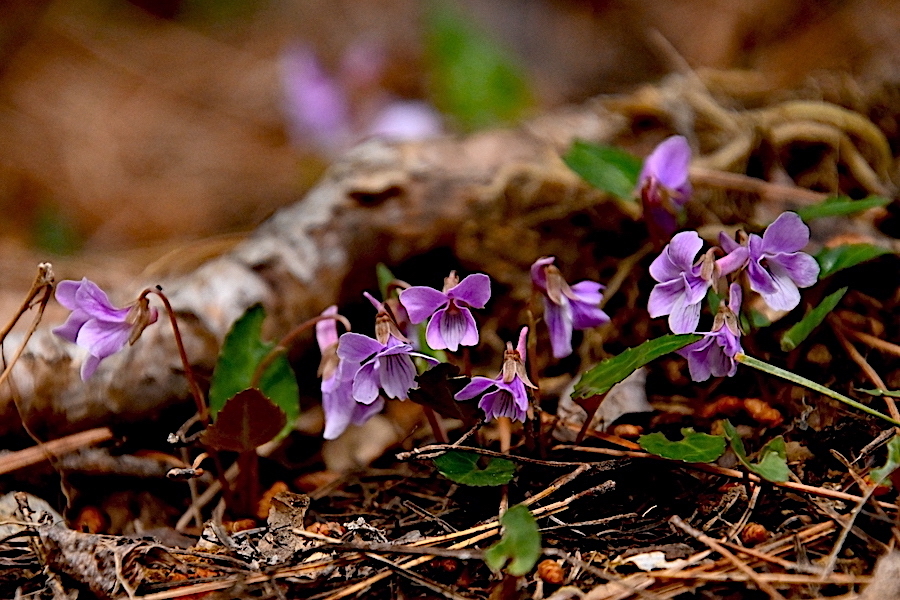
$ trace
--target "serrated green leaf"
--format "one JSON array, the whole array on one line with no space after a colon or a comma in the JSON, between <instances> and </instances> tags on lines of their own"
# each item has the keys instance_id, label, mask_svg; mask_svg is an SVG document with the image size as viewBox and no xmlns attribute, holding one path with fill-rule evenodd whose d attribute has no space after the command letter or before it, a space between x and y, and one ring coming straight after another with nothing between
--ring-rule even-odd
<instances>
[{"instance_id":1,"label":"serrated green leaf","mask_svg":"<svg viewBox=\"0 0 900 600\"><path fill-rule=\"evenodd\" d=\"M683 428L681 432L684 439L677 441L672 441L666 438L663 434L658 432L640 436L638 443L643 449L652 454L666 458L692 463L706 463L714 461L724 453L726 444L724 437L695 432L692 428Z\"/></svg>"},{"instance_id":2,"label":"serrated green leaf","mask_svg":"<svg viewBox=\"0 0 900 600\"><path fill-rule=\"evenodd\" d=\"M488 567L494 571L499 571L506 565L506 571L512 576L523 576L531 571L542 553L541 536L536 521L531 513L525 505L520 504L510 508L500 519L504 531L501 540L485 551L484 558Z\"/></svg>"},{"instance_id":3,"label":"serrated green leaf","mask_svg":"<svg viewBox=\"0 0 900 600\"><path fill-rule=\"evenodd\" d=\"M874 245L862 243L858 244L846 244L832 248L822 249L815 257L820 267L819 279L823 279L839 271L879 257L888 254L892 254L890 250Z\"/></svg>"},{"instance_id":4,"label":"serrated green leaf","mask_svg":"<svg viewBox=\"0 0 900 600\"><path fill-rule=\"evenodd\" d=\"M744 444L733 425L726 419L721 422L725 435L729 442L732 449L739 460L747 469L765 479L777 483L785 482L789 479L790 473L786 463L786 446L782 436L778 436L765 444L758 454L759 460L755 463L751 463L747 456Z\"/></svg>"},{"instance_id":5,"label":"serrated green leaf","mask_svg":"<svg viewBox=\"0 0 900 600\"><path fill-rule=\"evenodd\" d=\"M515 120L523 116L532 104L532 95L523 69L513 60L512 56L483 31L452 2L442 0L430 2L426 22L427 51L431 69L430 76L432 102L441 110L453 116L464 129L472 130Z\"/></svg>"},{"instance_id":6,"label":"serrated green leaf","mask_svg":"<svg viewBox=\"0 0 900 600\"><path fill-rule=\"evenodd\" d=\"M251 387L253 375L262 360L275 345L261 340L261 333L266 310L258 304L249 308L233 325L225 339L211 379L209 401L210 414L215 418L228 400L240 392ZM280 435L287 435L299 415L299 390L294 372L284 356L279 356L268 367L258 383L258 389L284 412L287 418L286 424Z\"/></svg>"},{"instance_id":7,"label":"serrated green leaf","mask_svg":"<svg viewBox=\"0 0 900 600\"><path fill-rule=\"evenodd\" d=\"M592 144L584 141L576 140L562 159L575 172L594 187L614 195L622 199L634 199L634 193L642 166L641 160L618 148L610 146Z\"/></svg>"},{"instance_id":8,"label":"serrated green leaf","mask_svg":"<svg viewBox=\"0 0 900 600\"><path fill-rule=\"evenodd\" d=\"M614 385L623 380L637 369L662 356L680 349L692 343L700 340L703 336L695 334L681 334L679 335L667 335L647 341L636 347L627 349L618 355L602 362L583 374L576 385L573 396L582 398L605 393Z\"/></svg>"},{"instance_id":9,"label":"serrated green leaf","mask_svg":"<svg viewBox=\"0 0 900 600\"><path fill-rule=\"evenodd\" d=\"M831 294L825 298L813 309L808 313L797 323L784 333L781 339L781 349L786 352L793 350L813 332L824 320L827 316L836 306L849 288L844 287Z\"/></svg>"},{"instance_id":10,"label":"serrated green leaf","mask_svg":"<svg viewBox=\"0 0 900 600\"><path fill-rule=\"evenodd\" d=\"M515 464L509 460L497 458L488 458L484 468L478 465L479 455L471 452L457 451L450 451L434 459L435 464L441 474L454 482L471 486L497 486L506 484L511 480L515 472Z\"/></svg>"},{"instance_id":11,"label":"serrated green leaf","mask_svg":"<svg viewBox=\"0 0 900 600\"><path fill-rule=\"evenodd\" d=\"M887 477L900 466L900 436L895 436L887 443L888 454L885 466L870 470L870 478L877 484L885 484L890 485L890 481Z\"/></svg>"},{"instance_id":12,"label":"serrated green leaf","mask_svg":"<svg viewBox=\"0 0 900 600\"><path fill-rule=\"evenodd\" d=\"M891 201L890 199L876 196L871 196L863 199L855 200L845 196L838 196L834 197L830 197L819 203L798 209L796 212L804 222L813 219L825 217L849 215L873 208L888 205Z\"/></svg>"}]
</instances>

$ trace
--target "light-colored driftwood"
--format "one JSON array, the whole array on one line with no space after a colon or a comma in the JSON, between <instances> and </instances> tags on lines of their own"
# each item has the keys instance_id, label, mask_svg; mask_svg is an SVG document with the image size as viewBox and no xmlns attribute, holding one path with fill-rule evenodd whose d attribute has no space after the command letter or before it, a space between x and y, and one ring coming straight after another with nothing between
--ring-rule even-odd
<instances>
[{"instance_id":1,"label":"light-colored driftwood","mask_svg":"<svg viewBox=\"0 0 900 600\"><path fill-rule=\"evenodd\" d=\"M233 321L255 302L265 303L270 317L267 325L273 338L332 303L352 298L373 282L374 265L380 261L393 265L438 247L448 247L463 262L489 271L500 283L517 286L531 259L547 252L574 255L578 250L565 243L549 250L528 224L559 218L607 199L584 185L560 160L559 151L577 135L599 140L610 138L623 122L597 106L534 121L530 128L487 132L460 139L445 138L421 143L391 144L373 141L360 145L335 164L303 200L276 213L237 247L186 274L143 282L148 286L161 284L178 312L188 354L200 372L211 372L219 344ZM17 393L30 427L45 438L100 425L139 421L157 414L161 408L189 397L170 329L161 318L133 347L104 361L89 382L79 380L82 350L51 335L52 322L43 323L15 368L11 387L0 390L0 436L19 428L10 393ZM140 286L130 290L111 290L113 300L123 304L140 293ZM6 347L15 347L16 339L11 335Z\"/></svg>"}]
</instances>

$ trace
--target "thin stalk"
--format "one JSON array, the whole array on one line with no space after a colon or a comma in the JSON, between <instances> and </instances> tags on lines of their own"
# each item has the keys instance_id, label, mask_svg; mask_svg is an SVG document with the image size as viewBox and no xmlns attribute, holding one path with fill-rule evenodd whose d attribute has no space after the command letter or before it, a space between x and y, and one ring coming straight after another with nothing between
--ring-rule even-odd
<instances>
[{"instance_id":1,"label":"thin stalk","mask_svg":"<svg viewBox=\"0 0 900 600\"><path fill-rule=\"evenodd\" d=\"M440 418L431 407L422 405L422 407L436 440L441 444L445 444L449 443L449 440L447 432Z\"/></svg>"},{"instance_id":2,"label":"thin stalk","mask_svg":"<svg viewBox=\"0 0 900 600\"><path fill-rule=\"evenodd\" d=\"M865 405L806 378L742 353L737 353L734 357L736 361L761 371L815 391L876 417L886 421L896 426L900 426L900 421L896 420Z\"/></svg>"},{"instance_id":3,"label":"thin stalk","mask_svg":"<svg viewBox=\"0 0 900 600\"><path fill-rule=\"evenodd\" d=\"M198 383L192 367L188 358L177 322L175 312L168 298L163 292L161 287L158 286L154 289L148 289L141 295L153 294L159 297L163 303L169 318L180 357L185 372L185 376L188 381L201 421L205 424L209 424L209 414L204 395Z\"/></svg>"},{"instance_id":4,"label":"thin stalk","mask_svg":"<svg viewBox=\"0 0 900 600\"><path fill-rule=\"evenodd\" d=\"M349 321L343 316L339 314L331 315L320 315L310 319L300 324L283 337L261 361L254 372L251 382L251 387L258 387L259 382L266 371L276 359L287 351L297 340L300 336L311 327L321 321L330 320L335 320L340 322L348 332L352 330Z\"/></svg>"},{"instance_id":5,"label":"thin stalk","mask_svg":"<svg viewBox=\"0 0 900 600\"><path fill-rule=\"evenodd\" d=\"M50 298L53 294L53 270L48 263L41 263L38 267L38 273L21 307L15 317L3 331L0 340L0 346L9 332L26 311L35 305L35 299L38 307L24 338L13 356L0 375L0 387L4 384L9 377L15 365L41 321ZM43 442L34 433L25 418L25 413L19 405L18 394L14 393L11 396L25 432L39 446L43 447ZM7 359L4 355L4 364ZM42 293L40 299L36 299Z\"/></svg>"}]
</instances>

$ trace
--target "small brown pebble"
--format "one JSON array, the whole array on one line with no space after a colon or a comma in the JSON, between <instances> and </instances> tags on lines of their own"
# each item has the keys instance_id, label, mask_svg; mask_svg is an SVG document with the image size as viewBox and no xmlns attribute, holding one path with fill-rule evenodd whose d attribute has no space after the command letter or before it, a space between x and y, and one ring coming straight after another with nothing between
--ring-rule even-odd
<instances>
[{"instance_id":1,"label":"small brown pebble","mask_svg":"<svg viewBox=\"0 0 900 600\"><path fill-rule=\"evenodd\" d=\"M549 584L559 585L563 583L565 574L562 566L558 564L555 560L550 559L546 559L537 565L537 573L540 579Z\"/></svg>"},{"instance_id":2,"label":"small brown pebble","mask_svg":"<svg viewBox=\"0 0 900 600\"><path fill-rule=\"evenodd\" d=\"M341 524L334 522L316 522L306 527L307 531L321 535L334 538L339 538L346 532L346 528Z\"/></svg>"},{"instance_id":3,"label":"small brown pebble","mask_svg":"<svg viewBox=\"0 0 900 600\"><path fill-rule=\"evenodd\" d=\"M252 529L256 527L257 525L255 520L247 518L248 519L240 519L225 523L226 530L230 533L232 533Z\"/></svg>"},{"instance_id":4,"label":"small brown pebble","mask_svg":"<svg viewBox=\"0 0 900 600\"><path fill-rule=\"evenodd\" d=\"M767 540L769 536L769 533L763 525L751 522L745 526L740 535L742 542L747 546L754 546Z\"/></svg>"},{"instance_id":5,"label":"small brown pebble","mask_svg":"<svg viewBox=\"0 0 900 600\"><path fill-rule=\"evenodd\" d=\"M108 519L100 509L94 506L87 506L82 509L72 525L73 530L86 533L100 533L106 531L108 526Z\"/></svg>"},{"instance_id":6,"label":"small brown pebble","mask_svg":"<svg viewBox=\"0 0 900 600\"><path fill-rule=\"evenodd\" d=\"M643 434L643 429L641 426L629 424L620 424L613 427L611 432L612 434L622 438L636 438Z\"/></svg>"},{"instance_id":7,"label":"small brown pebble","mask_svg":"<svg viewBox=\"0 0 900 600\"><path fill-rule=\"evenodd\" d=\"M736 414L744 407L744 403L741 399L734 396L723 396L708 404L703 405L697 412L698 416L705 418L713 418L720 415L728 416L732 416Z\"/></svg>"},{"instance_id":8,"label":"small brown pebble","mask_svg":"<svg viewBox=\"0 0 900 600\"><path fill-rule=\"evenodd\" d=\"M449 574L456 573L460 567L460 562L452 557L443 557L433 561L433 565L436 569Z\"/></svg>"},{"instance_id":9,"label":"small brown pebble","mask_svg":"<svg viewBox=\"0 0 900 600\"><path fill-rule=\"evenodd\" d=\"M272 499L278 494L289 490L288 486L285 482L279 481L276 482L264 493L257 506L256 515L260 520L265 520L268 516L271 505Z\"/></svg>"},{"instance_id":10,"label":"small brown pebble","mask_svg":"<svg viewBox=\"0 0 900 600\"><path fill-rule=\"evenodd\" d=\"M754 398L749 398L744 400L744 406L749 416L761 424L767 427L775 427L779 425L783 422L783 418L780 412L765 401Z\"/></svg>"}]
</instances>

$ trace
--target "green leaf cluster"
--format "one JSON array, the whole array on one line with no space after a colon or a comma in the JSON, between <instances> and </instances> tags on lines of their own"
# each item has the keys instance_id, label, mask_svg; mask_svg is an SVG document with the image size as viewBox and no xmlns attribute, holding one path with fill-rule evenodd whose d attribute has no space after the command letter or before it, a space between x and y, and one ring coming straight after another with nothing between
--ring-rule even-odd
<instances>
[{"instance_id":1,"label":"green leaf cluster","mask_svg":"<svg viewBox=\"0 0 900 600\"><path fill-rule=\"evenodd\" d=\"M802 319L783 334L780 344L782 350L786 352L794 349L812 333L824 320L827 316L837 305L847 291L848 287L844 287L831 294L822 300L822 302L808 313Z\"/></svg>"},{"instance_id":2,"label":"green leaf cluster","mask_svg":"<svg viewBox=\"0 0 900 600\"><path fill-rule=\"evenodd\" d=\"M430 3L426 23L427 50L431 65L432 100L439 109L455 118L464 129L472 130L512 121L523 116L532 104L532 96L524 72L509 54L459 10L454 3L436 0Z\"/></svg>"},{"instance_id":3,"label":"green leaf cluster","mask_svg":"<svg viewBox=\"0 0 900 600\"><path fill-rule=\"evenodd\" d=\"M509 483L515 472L515 464L509 460L497 458L488 458L484 467L479 466L478 462L480 457L476 453L460 451L450 451L434 459L435 464L439 472L450 480L460 484L472 486L497 486Z\"/></svg>"},{"instance_id":4,"label":"green leaf cluster","mask_svg":"<svg viewBox=\"0 0 900 600\"><path fill-rule=\"evenodd\" d=\"M512 576L521 576L530 572L542 554L541 537L535 518L525 505L520 504L510 508L500 519L501 524L504 528L503 535L500 541L485 551L484 559L488 567L495 571L500 571L506 564L506 571Z\"/></svg>"},{"instance_id":5,"label":"green leaf cluster","mask_svg":"<svg viewBox=\"0 0 900 600\"><path fill-rule=\"evenodd\" d=\"M636 347L627 349L618 355L602 362L583 374L577 383L573 394L573 398L586 398L593 395L604 394L614 385L627 377L637 369L662 356L680 349L703 338L703 336L695 334L669 335L647 341Z\"/></svg>"},{"instance_id":6,"label":"green leaf cluster","mask_svg":"<svg viewBox=\"0 0 900 600\"><path fill-rule=\"evenodd\" d=\"M646 451L655 455L670 459L693 463L708 463L716 460L724 453L726 443L724 437L696 432L691 428L683 428L681 432L684 439L677 441L671 441L659 432L643 435L638 440L638 444Z\"/></svg>"},{"instance_id":7,"label":"green leaf cluster","mask_svg":"<svg viewBox=\"0 0 900 600\"><path fill-rule=\"evenodd\" d=\"M641 160L626 152L613 146L592 144L584 141L576 140L566 154L562 157L564 162L576 173L593 186L622 199L632 199L642 166Z\"/></svg>"},{"instance_id":8,"label":"green leaf cluster","mask_svg":"<svg viewBox=\"0 0 900 600\"><path fill-rule=\"evenodd\" d=\"M212 376L209 395L209 408L214 419L228 400L252 386L253 375L262 360L274 348L275 344L261 340L262 325L265 318L265 311L262 305L258 304L249 308L233 325L225 339ZM256 387L286 414L286 423L280 435L287 435L299 415L299 390L295 375L284 355L277 357L264 372Z\"/></svg>"},{"instance_id":9,"label":"green leaf cluster","mask_svg":"<svg viewBox=\"0 0 900 600\"><path fill-rule=\"evenodd\" d=\"M758 454L758 461L752 464L747 456L743 442L733 425L727 420L723 420L722 423L724 431L732 449L739 460L747 469L765 479L777 483L788 481L790 474L786 460L786 446L782 436L778 436L765 444Z\"/></svg>"}]
</instances>

